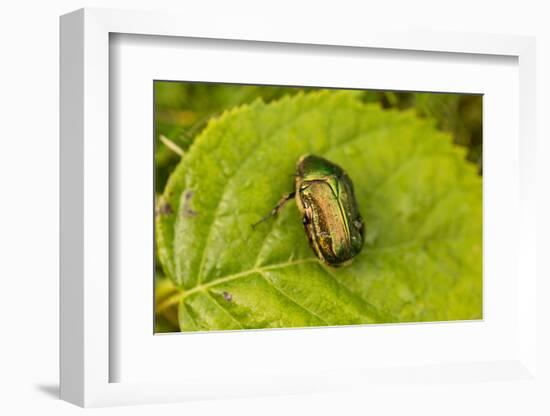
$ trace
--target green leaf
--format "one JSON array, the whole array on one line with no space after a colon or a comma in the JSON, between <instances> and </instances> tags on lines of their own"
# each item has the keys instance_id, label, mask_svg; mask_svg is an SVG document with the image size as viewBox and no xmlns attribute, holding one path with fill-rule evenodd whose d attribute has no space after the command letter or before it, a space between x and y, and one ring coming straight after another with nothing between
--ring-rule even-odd
<instances>
[{"instance_id":1,"label":"green leaf","mask_svg":"<svg viewBox=\"0 0 550 416\"><path fill-rule=\"evenodd\" d=\"M171 209L160 209L157 218L157 241L160 260L166 272L181 290L173 302L179 302L179 322L182 331L199 330L311 326L395 322L477 319L481 317L481 284L482 234L481 181L474 166L464 160L464 151L453 144L450 136L437 130L432 121L418 118L413 111L382 110L378 105L361 103L356 94L334 91L322 91L283 99L267 105L260 101L231 110L209 123L172 174L158 205L168 204ZM289 203L279 215L253 229L251 225L270 211L283 194L292 190L296 160L305 153L319 154L342 166L354 182L358 204L366 223L366 245L351 265L336 269L321 265L310 250L295 202Z\"/></svg>"}]
</instances>

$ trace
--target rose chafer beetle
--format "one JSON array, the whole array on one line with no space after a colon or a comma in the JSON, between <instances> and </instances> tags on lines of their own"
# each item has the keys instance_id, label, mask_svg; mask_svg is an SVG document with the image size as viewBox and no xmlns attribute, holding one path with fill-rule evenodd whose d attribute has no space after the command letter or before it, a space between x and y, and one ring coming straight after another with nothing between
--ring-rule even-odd
<instances>
[{"instance_id":1,"label":"rose chafer beetle","mask_svg":"<svg viewBox=\"0 0 550 416\"><path fill-rule=\"evenodd\" d=\"M275 214L282 208L287 201L295 198L310 245L318 258L323 262L335 268L349 263L363 248L365 227L355 199L353 184L346 172L339 166L321 157L313 155L305 155L300 158L297 164L295 179L295 190L288 194L284 195L269 215L258 222L254 226Z\"/></svg>"}]
</instances>

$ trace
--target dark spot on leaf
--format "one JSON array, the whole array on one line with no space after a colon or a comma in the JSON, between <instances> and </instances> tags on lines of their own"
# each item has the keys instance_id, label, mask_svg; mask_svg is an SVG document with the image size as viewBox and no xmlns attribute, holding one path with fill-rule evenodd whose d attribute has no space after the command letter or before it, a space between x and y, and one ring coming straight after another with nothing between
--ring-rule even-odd
<instances>
[{"instance_id":1,"label":"dark spot on leaf","mask_svg":"<svg viewBox=\"0 0 550 416\"><path fill-rule=\"evenodd\" d=\"M223 295L224 298L227 302L231 302L232 300L232 295L229 293L225 291L224 290Z\"/></svg>"},{"instance_id":2,"label":"dark spot on leaf","mask_svg":"<svg viewBox=\"0 0 550 416\"><path fill-rule=\"evenodd\" d=\"M173 211L172 207L170 203L166 202L167 203L161 203L158 208L158 213L161 215L169 215L173 213Z\"/></svg>"},{"instance_id":3,"label":"dark spot on leaf","mask_svg":"<svg viewBox=\"0 0 550 416\"><path fill-rule=\"evenodd\" d=\"M164 199L165 198L161 197L157 201L155 209L155 215L169 215L173 213L173 210L171 204Z\"/></svg>"},{"instance_id":4,"label":"dark spot on leaf","mask_svg":"<svg viewBox=\"0 0 550 416\"><path fill-rule=\"evenodd\" d=\"M198 215L198 213L190 208L190 203L191 199L194 194L194 191L189 190L184 192L184 200L183 205L181 210L182 216L187 217L194 217Z\"/></svg>"}]
</instances>

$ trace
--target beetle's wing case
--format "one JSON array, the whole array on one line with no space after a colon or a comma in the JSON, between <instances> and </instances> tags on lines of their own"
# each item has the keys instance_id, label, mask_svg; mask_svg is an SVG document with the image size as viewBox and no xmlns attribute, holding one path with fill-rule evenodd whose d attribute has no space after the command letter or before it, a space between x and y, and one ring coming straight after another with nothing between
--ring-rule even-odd
<instances>
[{"instance_id":1,"label":"beetle's wing case","mask_svg":"<svg viewBox=\"0 0 550 416\"><path fill-rule=\"evenodd\" d=\"M298 161L295 188L297 205L303 217L305 230L311 246L318 257L323 261L333 266L337 266L348 263L361 249L363 244L363 223L356 204L352 182L342 168L326 159L312 155L305 155Z\"/></svg>"},{"instance_id":2,"label":"beetle's wing case","mask_svg":"<svg viewBox=\"0 0 550 416\"><path fill-rule=\"evenodd\" d=\"M358 254L361 249L362 249L364 241L365 227L364 222L357 206L353 184L351 180L344 171L343 177L339 181L339 200L341 205L345 210L351 243L351 249L354 255Z\"/></svg>"},{"instance_id":3,"label":"beetle's wing case","mask_svg":"<svg viewBox=\"0 0 550 416\"><path fill-rule=\"evenodd\" d=\"M307 234L318 257L330 264L337 264L348 259L350 250L350 241L348 229L345 221L342 221L342 215L341 208L331 186L325 180L315 180L302 183L300 190L300 200L304 208L303 210L307 220L305 224Z\"/></svg>"}]
</instances>

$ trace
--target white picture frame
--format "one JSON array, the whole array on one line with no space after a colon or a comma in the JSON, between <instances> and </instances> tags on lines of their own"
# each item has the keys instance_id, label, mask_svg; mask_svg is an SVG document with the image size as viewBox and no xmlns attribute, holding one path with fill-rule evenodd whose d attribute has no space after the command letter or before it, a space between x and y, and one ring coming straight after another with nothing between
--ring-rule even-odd
<instances>
[{"instance_id":1,"label":"white picture frame","mask_svg":"<svg viewBox=\"0 0 550 416\"><path fill-rule=\"evenodd\" d=\"M223 19L207 27L188 19L182 24L182 17L174 14L96 9L83 9L61 17L61 356L61 398L81 406L98 406L191 400L199 398L244 397L259 395L332 391L342 389L375 388L381 384L408 383L412 380L446 382L460 381L477 382L486 379L526 380L536 378L536 307L535 232L536 227L534 188L535 40L529 37L460 33L384 32L373 29L353 29L331 33L322 28L305 31L283 30L275 25L240 27L238 31ZM444 356L439 364L419 362L400 367L333 368L322 377L314 371L298 373L292 368L281 368L279 374L256 378L244 377L213 382L200 374L177 380L152 378L147 381L113 381L112 367L121 358L112 346L112 318L117 307L109 277L114 263L110 255L110 229L114 227L110 204L111 173L116 170L109 148L110 128L110 40L113 34L160 36L167 40L177 38L223 39L227 41L254 42L261 47L261 42L278 43L283 51L286 45L330 45L334 48L351 48L381 50L428 51L440 56L462 54L474 61L478 55L506 56L517 59L519 91L518 119L520 148L517 173L518 193L512 192L517 204L517 240L513 241L517 257L517 274L521 270L516 302L517 331L512 339L518 343L499 359L454 363ZM318 336L310 331L292 330L305 343ZM245 341L241 338L230 341L237 345ZM411 331L403 325L401 331Z\"/></svg>"}]
</instances>

